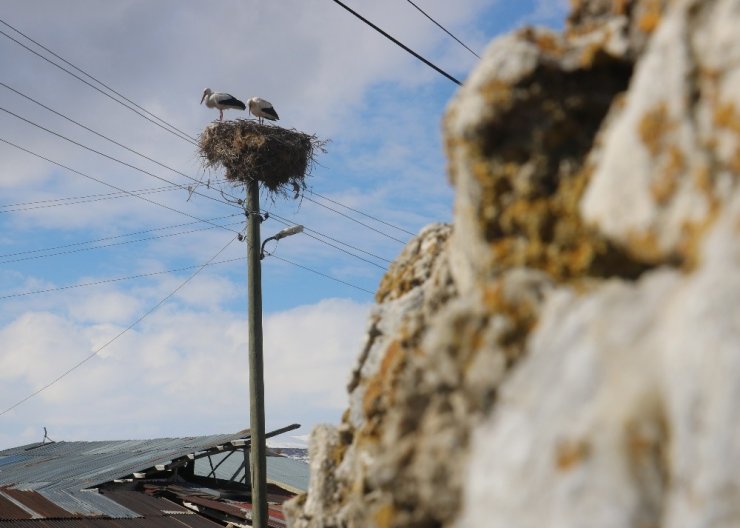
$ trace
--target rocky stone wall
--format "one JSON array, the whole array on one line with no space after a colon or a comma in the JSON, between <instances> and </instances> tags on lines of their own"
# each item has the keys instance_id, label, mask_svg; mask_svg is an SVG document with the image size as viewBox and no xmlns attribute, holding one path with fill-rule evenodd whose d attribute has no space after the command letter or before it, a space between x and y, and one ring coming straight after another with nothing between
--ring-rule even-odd
<instances>
[{"instance_id":1,"label":"rocky stone wall","mask_svg":"<svg viewBox=\"0 0 740 528\"><path fill-rule=\"evenodd\" d=\"M381 282L365 345L349 386L351 404L339 426L322 426L312 434L311 489L286 507L293 527L740 527L740 61L740 2L733 0L577 0L563 34L528 28L495 40L449 107L444 122L450 179L456 192L453 226L430 225L409 244Z\"/></svg>"}]
</instances>

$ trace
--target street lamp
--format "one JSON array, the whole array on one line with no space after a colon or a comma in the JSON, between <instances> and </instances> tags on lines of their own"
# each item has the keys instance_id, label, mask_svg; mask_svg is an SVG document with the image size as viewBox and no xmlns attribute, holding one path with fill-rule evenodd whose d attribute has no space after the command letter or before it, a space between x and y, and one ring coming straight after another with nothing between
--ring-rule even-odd
<instances>
[{"instance_id":1,"label":"street lamp","mask_svg":"<svg viewBox=\"0 0 740 528\"><path fill-rule=\"evenodd\" d=\"M264 259L266 255L264 250L266 243L272 240L279 241L280 239L300 233L304 230L304 225L295 225L284 229L280 231L274 235L265 239L262 243L260 253L260 260Z\"/></svg>"}]
</instances>

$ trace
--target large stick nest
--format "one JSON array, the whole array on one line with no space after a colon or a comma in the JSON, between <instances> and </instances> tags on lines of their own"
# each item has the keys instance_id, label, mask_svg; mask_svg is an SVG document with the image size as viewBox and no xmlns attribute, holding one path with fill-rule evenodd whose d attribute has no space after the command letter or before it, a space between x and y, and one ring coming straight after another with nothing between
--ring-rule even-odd
<instances>
[{"instance_id":1,"label":"large stick nest","mask_svg":"<svg viewBox=\"0 0 740 528\"><path fill-rule=\"evenodd\" d=\"M326 141L320 139L316 136L272 125L262 125L253 120L238 119L211 123L199 137L199 148L206 167L224 166L227 179L235 183L243 183L254 179L258 181L273 194L286 195L290 189L297 195L301 190L306 188L305 180L311 173L317 152L325 152Z\"/></svg>"}]
</instances>

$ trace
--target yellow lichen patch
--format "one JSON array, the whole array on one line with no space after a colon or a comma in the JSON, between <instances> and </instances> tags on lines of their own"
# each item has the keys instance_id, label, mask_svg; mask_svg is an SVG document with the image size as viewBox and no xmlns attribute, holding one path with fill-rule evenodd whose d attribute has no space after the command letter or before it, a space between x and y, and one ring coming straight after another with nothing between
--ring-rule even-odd
<instances>
[{"instance_id":1,"label":"yellow lichen patch","mask_svg":"<svg viewBox=\"0 0 740 528\"><path fill-rule=\"evenodd\" d=\"M667 108L665 103L660 103L652 110L647 112L640 121L638 132L643 143L648 151L655 157L663 147L665 140L665 136L671 127L671 123L668 114Z\"/></svg>"},{"instance_id":2,"label":"yellow lichen patch","mask_svg":"<svg viewBox=\"0 0 740 528\"><path fill-rule=\"evenodd\" d=\"M563 44L561 39L552 33L542 31L538 31L534 38L534 42L540 50L548 54L559 55L563 53Z\"/></svg>"},{"instance_id":3,"label":"yellow lichen patch","mask_svg":"<svg viewBox=\"0 0 740 528\"><path fill-rule=\"evenodd\" d=\"M558 469L562 471L570 471L585 461L591 455L591 446L586 440L572 440L560 442L557 446L555 452L555 464Z\"/></svg>"},{"instance_id":4,"label":"yellow lichen patch","mask_svg":"<svg viewBox=\"0 0 740 528\"><path fill-rule=\"evenodd\" d=\"M640 31L647 33L652 33L657 27L661 19L662 6L660 0L652 0L643 2L637 25Z\"/></svg>"},{"instance_id":5,"label":"yellow lichen patch","mask_svg":"<svg viewBox=\"0 0 740 528\"><path fill-rule=\"evenodd\" d=\"M722 128L726 128L737 134L740 134L740 117L735 106L734 102L730 101L729 102L721 103L716 106L714 114L714 121L717 126Z\"/></svg>"},{"instance_id":6,"label":"yellow lichen patch","mask_svg":"<svg viewBox=\"0 0 740 528\"><path fill-rule=\"evenodd\" d=\"M630 252L645 262L659 262L664 259L663 253L659 246L657 238L655 234L651 229L647 231L632 233L628 238L627 242Z\"/></svg>"},{"instance_id":7,"label":"yellow lichen patch","mask_svg":"<svg viewBox=\"0 0 740 528\"><path fill-rule=\"evenodd\" d=\"M336 467L340 464L343 459L349 445L341 442L334 447L330 455L334 467Z\"/></svg>"},{"instance_id":8,"label":"yellow lichen patch","mask_svg":"<svg viewBox=\"0 0 740 528\"><path fill-rule=\"evenodd\" d=\"M723 128L729 130L736 135L740 136L740 115L733 101L717 104L713 115L714 121L718 128ZM740 139L739 137L738 145L728 161L728 168L736 175L740 175Z\"/></svg>"},{"instance_id":9,"label":"yellow lichen patch","mask_svg":"<svg viewBox=\"0 0 740 528\"><path fill-rule=\"evenodd\" d=\"M603 51L603 43L593 43L586 46L581 50L579 63L582 68L588 68L592 66L599 52Z\"/></svg>"},{"instance_id":10,"label":"yellow lichen patch","mask_svg":"<svg viewBox=\"0 0 740 528\"><path fill-rule=\"evenodd\" d=\"M653 415L630 419L625 425L624 435L626 451L633 468L637 470L636 476L644 475L644 470L658 470L663 478L666 479L665 466L669 433L667 423L663 413L658 411Z\"/></svg>"},{"instance_id":11,"label":"yellow lichen patch","mask_svg":"<svg viewBox=\"0 0 740 528\"><path fill-rule=\"evenodd\" d=\"M421 241L417 239L409 243L399 259L392 263L388 270L382 278L375 296L376 302L379 304L397 299L423 283L428 277L419 271L426 267L418 265L420 261L431 261L443 252L449 235L449 231L438 231L434 238L428 237L425 241L425 251L420 250Z\"/></svg>"},{"instance_id":12,"label":"yellow lichen patch","mask_svg":"<svg viewBox=\"0 0 740 528\"><path fill-rule=\"evenodd\" d=\"M378 528L390 528L395 525L393 522L395 518L395 509L392 504L386 503L376 508L373 517L375 522L374 526Z\"/></svg>"},{"instance_id":13,"label":"yellow lichen patch","mask_svg":"<svg viewBox=\"0 0 740 528\"><path fill-rule=\"evenodd\" d=\"M696 187L706 195L713 195L713 178L710 169L705 165L703 165L693 171L693 181Z\"/></svg>"},{"instance_id":14,"label":"yellow lichen patch","mask_svg":"<svg viewBox=\"0 0 740 528\"><path fill-rule=\"evenodd\" d=\"M388 388L393 383L394 379L393 373L400 369L403 361L403 350L400 341L396 340L389 345L384 355L378 372L367 382L366 389L363 399L363 408L365 415L369 417L383 410L384 404L383 400L392 397Z\"/></svg>"},{"instance_id":15,"label":"yellow lichen patch","mask_svg":"<svg viewBox=\"0 0 740 528\"><path fill-rule=\"evenodd\" d=\"M665 168L650 182L650 191L652 196L657 203L664 206L674 194L678 186L679 177L685 167L685 163L683 155L677 147L673 146L669 148Z\"/></svg>"},{"instance_id":16,"label":"yellow lichen patch","mask_svg":"<svg viewBox=\"0 0 740 528\"><path fill-rule=\"evenodd\" d=\"M733 174L740 177L740 145L737 145L729 161L729 167Z\"/></svg>"},{"instance_id":17,"label":"yellow lichen patch","mask_svg":"<svg viewBox=\"0 0 740 528\"><path fill-rule=\"evenodd\" d=\"M721 208L717 200L713 200L710 204L710 210L708 215L700 222L686 222L682 227L681 239L679 243L678 250L683 258L683 265L685 270L689 271L694 269L698 266L701 256L701 243L703 242L705 233L715 220L718 215Z\"/></svg>"},{"instance_id":18,"label":"yellow lichen patch","mask_svg":"<svg viewBox=\"0 0 740 528\"><path fill-rule=\"evenodd\" d=\"M502 283L498 281L484 289L483 301L488 310L492 314L505 317L509 328L499 337L499 343L502 347L510 364L514 362L523 352L524 342L536 324L538 317L538 307L526 301L513 302L505 296Z\"/></svg>"},{"instance_id":19,"label":"yellow lichen patch","mask_svg":"<svg viewBox=\"0 0 740 528\"><path fill-rule=\"evenodd\" d=\"M612 9L613 13L618 15L622 15L626 14L628 5L631 3L631 0L613 0L612 5Z\"/></svg>"},{"instance_id":20,"label":"yellow lichen patch","mask_svg":"<svg viewBox=\"0 0 740 528\"><path fill-rule=\"evenodd\" d=\"M500 105L505 105L511 102L512 97L512 89L511 85L496 78L493 78L480 87L480 94L484 99L486 103L492 107L496 107Z\"/></svg>"}]
</instances>

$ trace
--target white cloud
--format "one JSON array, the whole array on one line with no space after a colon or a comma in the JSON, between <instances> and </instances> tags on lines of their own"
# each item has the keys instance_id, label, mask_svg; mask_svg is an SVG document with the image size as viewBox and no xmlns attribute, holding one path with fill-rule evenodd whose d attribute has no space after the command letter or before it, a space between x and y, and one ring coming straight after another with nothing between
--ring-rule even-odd
<instances>
[{"instance_id":1,"label":"white cloud","mask_svg":"<svg viewBox=\"0 0 740 528\"><path fill-rule=\"evenodd\" d=\"M214 309L203 311L175 305L164 306L80 368L4 417L4 446L25 442L28 430L47 425L61 439L104 438L118 423L119 437L127 431L149 437L170 435L179 429L191 434L207 434L217 423L230 432L247 427L248 383L246 324L244 314ZM264 317L265 382L268 420L288 419L310 425L345 404L345 386L349 370L357 356L369 306L346 300L330 299ZM86 312L70 310L67 318L44 312L26 313L0 330L0 380L0 406L5 408L33 391L39 389L122 331L126 325L90 324Z\"/></svg>"}]
</instances>

